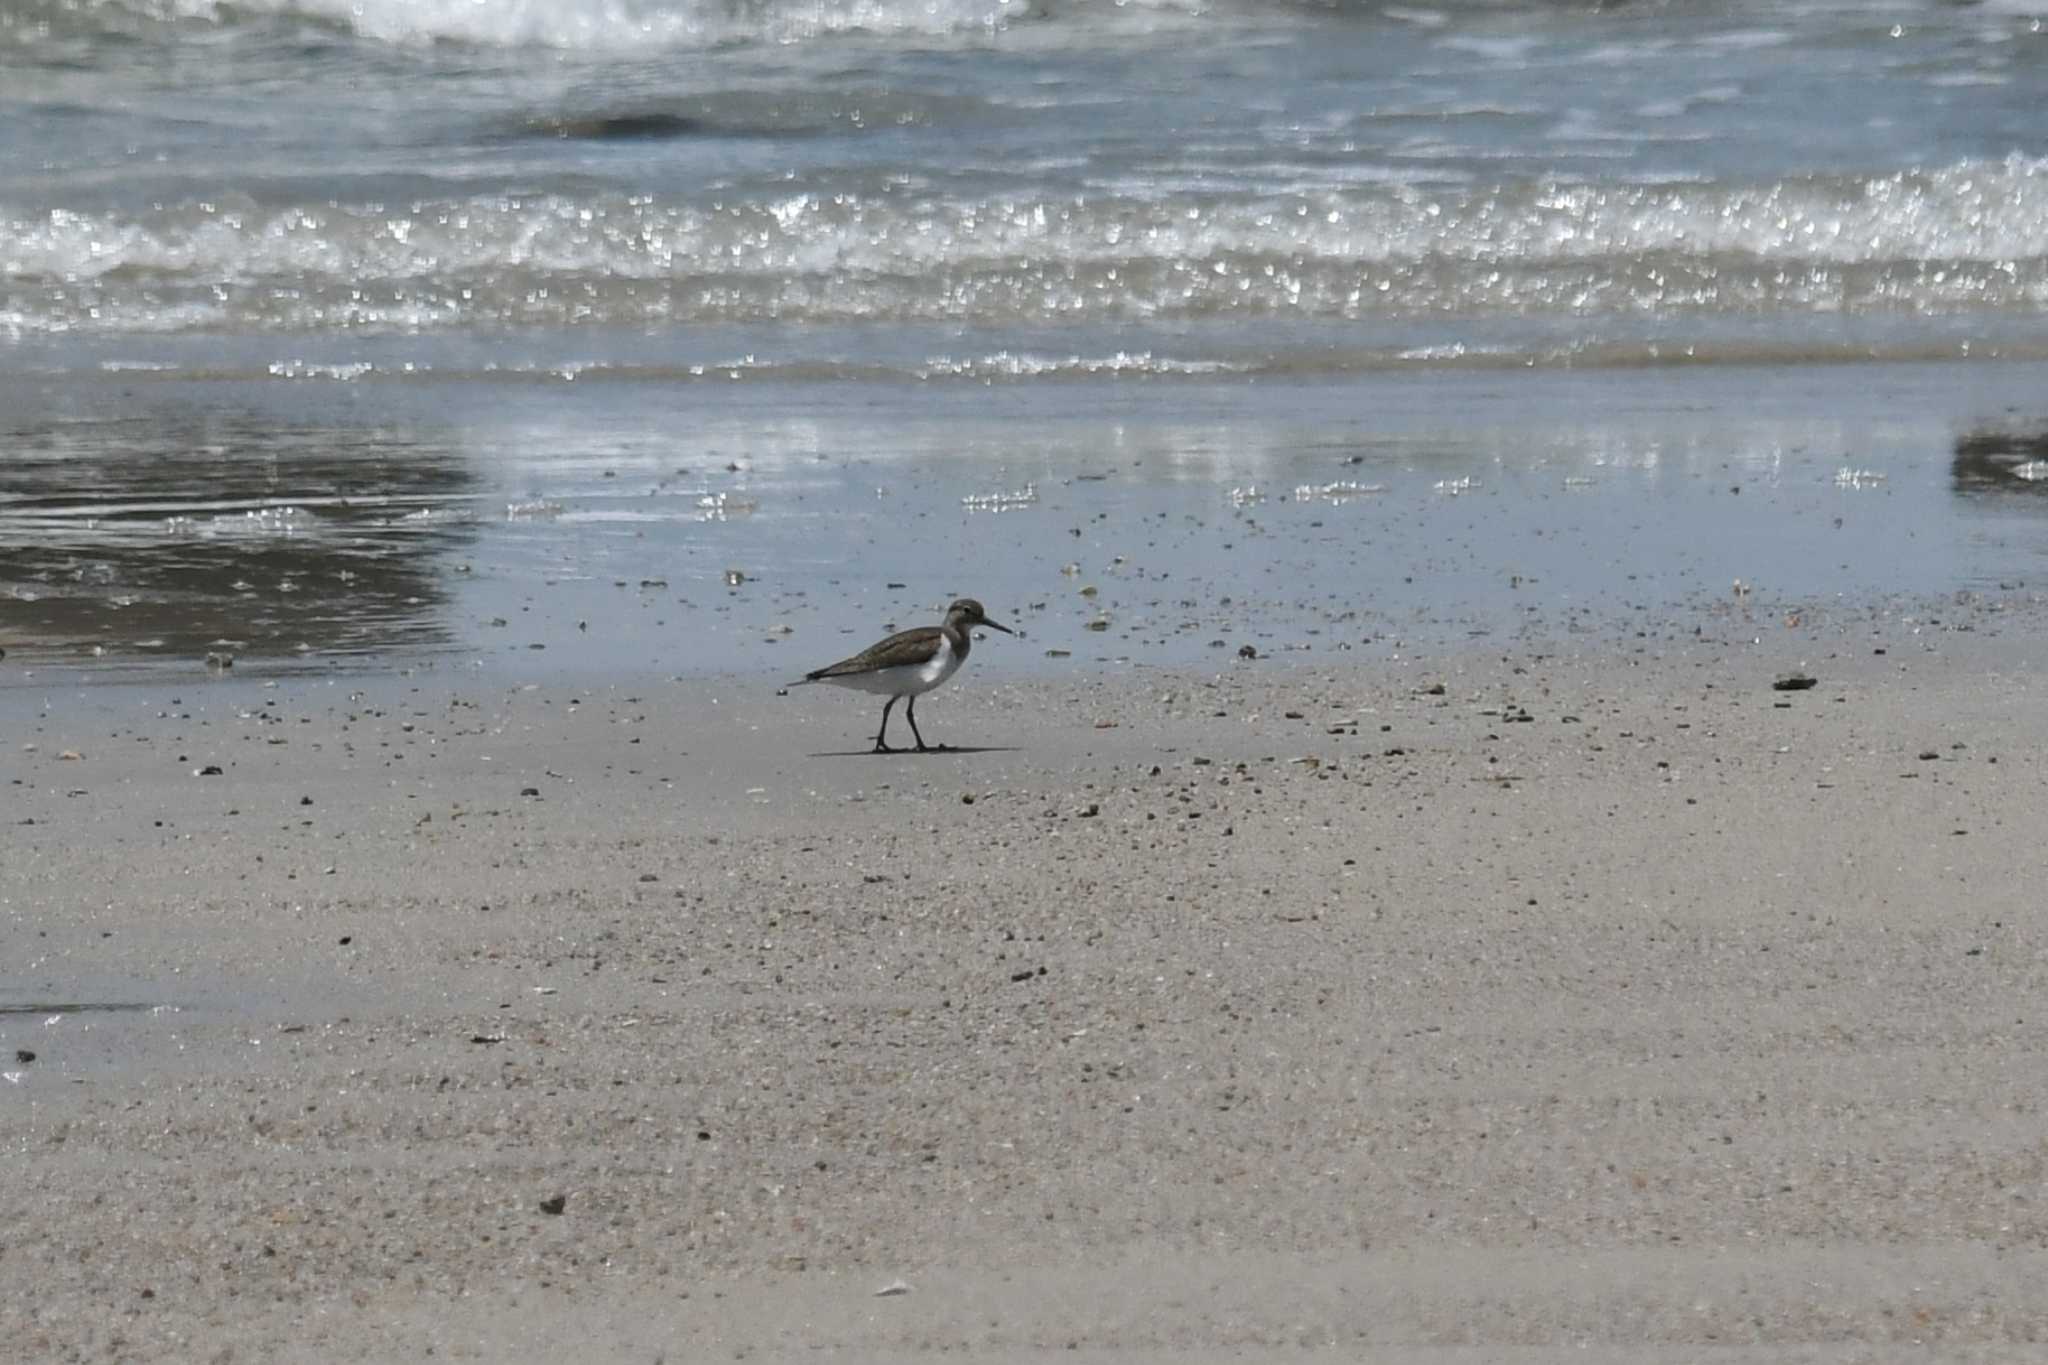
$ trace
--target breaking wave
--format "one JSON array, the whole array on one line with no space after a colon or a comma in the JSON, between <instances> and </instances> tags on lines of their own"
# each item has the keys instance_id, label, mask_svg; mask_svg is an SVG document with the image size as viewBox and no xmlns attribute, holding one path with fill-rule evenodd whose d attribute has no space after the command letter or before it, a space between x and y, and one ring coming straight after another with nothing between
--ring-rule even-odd
<instances>
[{"instance_id":1,"label":"breaking wave","mask_svg":"<svg viewBox=\"0 0 2048 1365\"><path fill-rule=\"evenodd\" d=\"M1288 195L1157 193L952 197L914 189L868 194L804 192L697 203L615 193L498 195L385 205L190 202L141 212L54 210L0 219L0 334L172 333L225 328L275 333L440 331L452 328L758 322L1150 323L1211 318L1337 320L1449 317L1530 318L2031 313L2048 308L2048 162L2016 156L1875 177L1810 176L1773 184L1359 186Z\"/></svg>"}]
</instances>

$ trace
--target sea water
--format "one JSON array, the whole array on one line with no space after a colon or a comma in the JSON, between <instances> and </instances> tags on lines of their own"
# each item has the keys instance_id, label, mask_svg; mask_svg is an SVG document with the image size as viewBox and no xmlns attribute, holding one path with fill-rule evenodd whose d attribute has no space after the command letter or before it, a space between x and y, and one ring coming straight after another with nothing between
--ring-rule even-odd
<instances>
[{"instance_id":1,"label":"sea water","mask_svg":"<svg viewBox=\"0 0 2048 1365\"><path fill-rule=\"evenodd\" d=\"M1221 646L1382 651L1403 640L1630 629L1753 584L1774 601L2023 590L2048 551L2037 465L2048 395L2048 6L2004 1L1359 4L936 0L250 0L0 0L0 642L15 667L194 667L210 651L259 669L516 659L520 667L788 668L969 592L1039 628L1019 655L1187 662Z\"/></svg>"}]
</instances>

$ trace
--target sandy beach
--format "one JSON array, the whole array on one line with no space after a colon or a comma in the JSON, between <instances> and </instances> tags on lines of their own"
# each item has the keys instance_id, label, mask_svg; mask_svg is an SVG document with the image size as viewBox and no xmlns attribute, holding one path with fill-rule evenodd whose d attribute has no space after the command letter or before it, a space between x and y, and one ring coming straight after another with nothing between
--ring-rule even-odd
<instances>
[{"instance_id":1,"label":"sandy beach","mask_svg":"<svg viewBox=\"0 0 2048 1365\"><path fill-rule=\"evenodd\" d=\"M2048 23L2042 3L1265 3L1261 0L0 0L0 1362L1153 1362L2048 1363L2048 791ZM945 753L873 755L880 698L789 684L963 598L1006 624L916 716Z\"/></svg>"},{"instance_id":2,"label":"sandy beach","mask_svg":"<svg viewBox=\"0 0 2048 1365\"><path fill-rule=\"evenodd\" d=\"M750 679L465 684L440 676L7 687L0 929L6 944L0 1336L18 1360L798 1359L1867 1361L2048 1359L2048 1147L2042 1121L2042 608L2019 598L1830 624L1730 623L1721 637L1302 664L1006 677L998 644L919 713L927 736L965 752L871 757L871 699Z\"/></svg>"}]
</instances>

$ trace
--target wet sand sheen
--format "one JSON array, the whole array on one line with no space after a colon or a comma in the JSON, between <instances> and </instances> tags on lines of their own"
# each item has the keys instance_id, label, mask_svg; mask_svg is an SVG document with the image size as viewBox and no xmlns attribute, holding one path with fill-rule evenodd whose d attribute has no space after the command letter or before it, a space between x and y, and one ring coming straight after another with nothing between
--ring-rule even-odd
<instances>
[{"instance_id":1,"label":"wet sand sheen","mask_svg":"<svg viewBox=\"0 0 2048 1365\"><path fill-rule=\"evenodd\" d=\"M1353 382L855 386L759 384L710 393L639 381L229 382L166 378L0 384L9 459L0 465L0 642L15 665L70 679L112 669L191 673L209 653L233 654L241 671L329 673L428 664L492 677L606 676L655 665L674 673L787 672L792 644L829 658L971 594L1032 630L1034 649L1012 665L1059 673L1108 664L1198 666L1238 649L1380 656L1464 640L1606 639L1725 626L1730 609L1791 612L2027 590L2048 550L2042 366L1982 364L1385 377Z\"/></svg>"}]
</instances>

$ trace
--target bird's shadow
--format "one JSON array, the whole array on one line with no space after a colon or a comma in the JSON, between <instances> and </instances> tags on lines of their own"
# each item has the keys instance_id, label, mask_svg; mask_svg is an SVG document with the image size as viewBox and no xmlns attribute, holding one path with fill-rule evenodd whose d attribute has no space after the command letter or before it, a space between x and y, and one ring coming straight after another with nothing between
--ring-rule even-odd
<instances>
[{"instance_id":1,"label":"bird's shadow","mask_svg":"<svg viewBox=\"0 0 2048 1365\"><path fill-rule=\"evenodd\" d=\"M1022 751L1018 746L931 746L922 751L912 748L894 748L884 751L868 749L814 752L807 756L814 758L885 758L902 757L925 758L992 753L1012 753Z\"/></svg>"}]
</instances>

